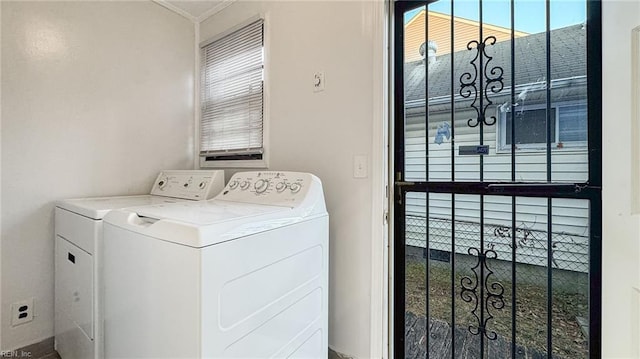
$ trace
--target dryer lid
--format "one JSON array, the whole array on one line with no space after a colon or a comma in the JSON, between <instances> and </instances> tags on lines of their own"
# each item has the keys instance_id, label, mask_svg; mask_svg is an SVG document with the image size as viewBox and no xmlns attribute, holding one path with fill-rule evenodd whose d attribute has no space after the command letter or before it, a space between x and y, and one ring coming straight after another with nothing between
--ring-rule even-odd
<instances>
[{"instance_id":1,"label":"dryer lid","mask_svg":"<svg viewBox=\"0 0 640 359\"><path fill-rule=\"evenodd\" d=\"M137 195L135 196L101 197L89 198L84 198L63 200L56 203L56 206L74 213L96 220L102 219L109 211L122 208L153 205L179 202L184 200L159 196L145 195Z\"/></svg>"}]
</instances>

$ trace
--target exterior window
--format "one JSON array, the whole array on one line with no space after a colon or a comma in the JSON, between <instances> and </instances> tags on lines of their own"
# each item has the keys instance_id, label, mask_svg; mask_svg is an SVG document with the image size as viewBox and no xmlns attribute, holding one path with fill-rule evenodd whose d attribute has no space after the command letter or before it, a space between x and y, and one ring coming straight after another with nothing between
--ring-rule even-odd
<instances>
[{"instance_id":1,"label":"exterior window","mask_svg":"<svg viewBox=\"0 0 640 359\"><path fill-rule=\"evenodd\" d=\"M543 104L538 106L527 106L515 109L515 116L512 116L512 111L500 112L499 150L504 151L510 150L512 142L511 136L512 126L515 122L515 138L516 148L523 149L542 150L546 149L546 110ZM559 104L551 108L552 113L551 120L551 137L552 147L558 148L573 147L585 147L587 139L587 108L585 102L570 104Z\"/></svg>"},{"instance_id":2,"label":"exterior window","mask_svg":"<svg viewBox=\"0 0 640 359\"><path fill-rule=\"evenodd\" d=\"M223 34L201 46L201 106L200 129L200 155L202 167L234 166L238 167L263 165L264 147L263 135L264 103L264 20L259 19L239 28Z\"/></svg>"}]
</instances>

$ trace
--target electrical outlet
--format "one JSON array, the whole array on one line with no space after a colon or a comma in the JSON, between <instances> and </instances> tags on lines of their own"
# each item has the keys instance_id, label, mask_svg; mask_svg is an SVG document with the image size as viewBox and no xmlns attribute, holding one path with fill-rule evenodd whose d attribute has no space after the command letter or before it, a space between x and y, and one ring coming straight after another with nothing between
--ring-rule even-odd
<instances>
[{"instance_id":1,"label":"electrical outlet","mask_svg":"<svg viewBox=\"0 0 640 359\"><path fill-rule=\"evenodd\" d=\"M33 321L34 303L34 298L30 298L25 300L13 303L11 306L11 311L12 315L11 324L12 326L16 326Z\"/></svg>"}]
</instances>

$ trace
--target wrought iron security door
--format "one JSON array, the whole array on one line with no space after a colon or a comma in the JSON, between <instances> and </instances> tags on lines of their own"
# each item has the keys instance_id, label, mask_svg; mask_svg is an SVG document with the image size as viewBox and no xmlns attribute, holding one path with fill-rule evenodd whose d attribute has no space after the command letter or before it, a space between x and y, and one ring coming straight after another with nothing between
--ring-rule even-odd
<instances>
[{"instance_id":1,"label":"wrought iron security door","mask_svg":"<svg viewBox=\"0 0 640 359\"><path fill-rule=\"evenodd\" d=\"M600 358L601 262L601 117L600 96L601 45L600 2L593 0L439 0L394 2L394 218L393 351L395 358Z\"/></svg>"}]
</instances>

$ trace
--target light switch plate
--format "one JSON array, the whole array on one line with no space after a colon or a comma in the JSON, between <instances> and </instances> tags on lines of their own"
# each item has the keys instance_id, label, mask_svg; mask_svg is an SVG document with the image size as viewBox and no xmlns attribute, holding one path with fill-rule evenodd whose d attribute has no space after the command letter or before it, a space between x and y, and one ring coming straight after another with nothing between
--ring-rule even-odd
<instances>
[{"instance_id":1,"label":"light switch plate","mask_svg":"<svg viewBox=\"0 0 640 359\"><path fill-rule=\"evenodd\" d=\"M354 156L353 167L353 174L354 178L367 178L368 176L368 156L366 155L356 155Z\"/></svg>"},{"instance_id":2,"label":"light switch plate","mask_svg":"<svg viewBox=\"0 0 640 359\"><path fill-rule=\"evenodd\" d=\"M324 72L315 72L313 79L313 84L314 92L317 92L324 91L325 87L325 79Z\"/></svg>"}]
</instances>

